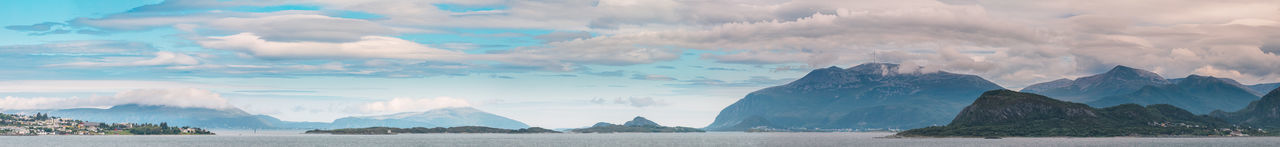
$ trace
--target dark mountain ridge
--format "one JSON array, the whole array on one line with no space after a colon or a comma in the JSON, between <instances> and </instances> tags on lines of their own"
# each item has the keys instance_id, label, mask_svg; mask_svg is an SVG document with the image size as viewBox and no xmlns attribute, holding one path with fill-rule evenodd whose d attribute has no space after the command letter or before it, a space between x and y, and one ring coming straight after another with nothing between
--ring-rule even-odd
<instances>
[{"instance_id":1,"label":"dark mountain ridge","mask_svg":"<svg viewBox=\"0 0 1280 147\"><path fill-rule=\"evenodd\" d=\"M1199 136L1228 135L1242 131L1253 133L1254 129L1238 129L1223 120L1203 115L1196 115L1172 105L1158 104L1143 106L1135 104L1125 104L1103 108L1095 108L1083 104L1057 100L1041 95L1003 90L994 90L985 93L962 111L950 125L917 129L900 132L899 136L967 136L971 137L992 136L1072 136L1083 137L1130 136L1195 135Z\"/></svg>"},{"instance_id":2,"label":"dark mountain ridge","mask_svg":"<svg viewBox=\"0 0 1280 147\"><path fill-rule=\"evenodd\" d=\"M845 69L835 67L816 69L799 79L784 85L767 88L753 92L721 111L714 122L706 129L718 131L742 131L743 127L735 127L749 118L754 118L749 123L769 122L769 126L783 127L779 129L813 129L914 128L945 124L969 102L984 91L1003 88L978 76L949 73L944 71L932 72L921 72L917 66L905 70L897 64L879 63L868 63Z\"/></svg>"}]
</instances>

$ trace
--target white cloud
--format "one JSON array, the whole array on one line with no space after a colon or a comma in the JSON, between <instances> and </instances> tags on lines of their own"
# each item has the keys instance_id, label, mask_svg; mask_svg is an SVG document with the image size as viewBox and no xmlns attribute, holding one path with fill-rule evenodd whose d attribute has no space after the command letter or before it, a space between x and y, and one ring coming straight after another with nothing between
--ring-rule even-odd
<instances>
[{"instance_id":1,"label":"white cloud","mask_svg":"<svg viewBox=\"0 0 1280 147\"><path fill-rule=\"evenodd\" d=\"M103 67L126 66L149 66L172 65L191 65L200 64L199 60L191 56L185 54L166 51L160 51L155 53L155 57L150 59L142 60L131 59L109 58L102 60L104 61L88 62L76 62L68 63L47 65L50 66L85 67Z\"/></svg>"},{"instance_id":2,"label":"white cloud","mask_svg":"<svg viewBox=\"0 0 1280 147\"><path fill-rule=\"evenodd\" d=\"M291 14L287 15L282 15L248 18L239 18L235 17L218 19L208 23L212 28L234 32L246 32L261 36L260 38L269 41L280 41L284 42L305 41L344 42L361 40L363 36L373 36L392 35L396 33L392 29L369 21L357 19L338 18L321 15L309 14Z\"/></svg>"},{"instance_id":3,"label":"white cloud","mask_svg":"<svg viewBox=\"0 0 1280 147\"><path fill-rule=\"evenodd\" d=\"M78 108L87 108L91 107L102 108L118 105L129 104L149 105L168 106L190 108L200 108L223 109L232 108L226 99L221 97L218 93L202 89L186 88L179 88L175 89L139 89L120 92L113 96L97 96L86 98L53 98L41 97L27 98L7 96L0 100L0 109L18 110L25 109L55 109Z\"/></svg>"},{"instance_id":4,"label":"white cloud","mask_svg":"<svg viewBox=\"0 0 1280 147\"><path fill-rule=\"evenodd\" d=\"M177 27L184 30L212 29L237 35L196 39L203 47L239 51L265 59L321 59L380 58L421 60L494 62L564 71L583 65L631 65L677 60L686 49L710 51L701 57L723 63L766 65L803 63L815 67L858 64L868 61L873 50L881 53L881 61L917 64L926 68L981 75L1013 89L1033 83L1095 73L1115 65L1125 65L1155 70L1167 76L1183 76L1206 66L1240 72L1245 83L1277 82L1280 57L1270 53L1280 41L1280 0L1189 1L1138 0L1134 1L1082 1L1061 0L1033 1L977 0L739 1L622 0L514 1L374 1L315 0L317 1L256 3L199 1L166 2L137 9L148 13L126 13L97 18L80 18L69 22L68 26L84 26L107 30L144 30L161 27ZM467 54L434 48L385 36L403 33L439 32L441 28L467 28L536 29L579 33L554 33L542 36L546 44L484 54ZM385 18L364 20L330 17L323 11L286 11L263 13L200 11L182 15L155 15L150 13L186 8L219 8L249 5L267 5L280 3L302 3L322 6L326 10L342 10L374 13ZM440 4L463 6L499 6L503 9L460 12L439 9Z\"/></svg>"},{"instance_id":5,"label":"white cloud","mask_svg":"<svg viewBox=\"0 0 1280 147\"><path fill-rule=\"evenodd\" d=\"M42 44L26 45L14 45L0 46L0 54L4 54L8 53L15 54L34 54L57 55L94 55L117 54L135 54L147 52L151 52L155 49L149 44L140 42L101 40L88 40L84 41L67 41L46 43Z\"/></svg>"},{"instance_id":6,"label":"white cloud","mask_svg":"<svg viewBox=\"0 0 1280 147\"><path fill-rule=\"evenodd\" d=\"M198 83L163 81L120 80L16 80L12 81L0 81L0 93L49 93L72 92L116 92L134 89L158 89L179 87L202 88L226 88L225 86L221 86Z\"/></svg>"},{"instance_id":7,"label":"white cloud","mask_svg":"<svg viewBox=\"0 0 1280 147\"><path fill-rule=\"evenodd\" d=\"M664 106L669 104L664 101L650 97L631 97L623 98L619 97L612 100L612 104L623 105L639 108L657 106ZM609 104L606 99L602 98L591 98L589 102L602 105Z\"/></svg>"},{"instance_id":8,"label":"white cloud","mask_svg":"<svg viewBox=\"0 0 1280 147\"><path fill-rule=\"evenodd\" d=\"M634 107L640 107L659 106L666 105L665 101L660 101L655 99L651 97L628 97L626 102L630 105Z\"/></svg>"},{"instance_id":9,"label":"white cloud","mask_svg":"<svg viewBox=\"0 0 1280 147\"><path fill-rule=\"evenodd\" d=\"M442 60L446 61L463 59L465 54L460 52L433 48L410 41L392 37L378 36L362 36L359 41L340 43L318 42L282 42L268 41L253 33L241 33L235 35L216 37L212 37L196 42L205 48L238 51L247 53L255 57L273 59L305 59L366 58L412 59L427 60Z\"/></svg>"},{"instance_id":10,"label":"white cloud","mask_svg":"<svg viewBox=\"0 0 1280 147\"><path fill-rule=\"evenodd\" d=\"M379 101L366 103L359 106L359 110L365 113L383 113L406 112L417 112L426 111L434 109L457 107L469 107L472 105L467 100L447 97L439 97L435 98L395 98L385 101Z\"/></svg>"}]
</instances>

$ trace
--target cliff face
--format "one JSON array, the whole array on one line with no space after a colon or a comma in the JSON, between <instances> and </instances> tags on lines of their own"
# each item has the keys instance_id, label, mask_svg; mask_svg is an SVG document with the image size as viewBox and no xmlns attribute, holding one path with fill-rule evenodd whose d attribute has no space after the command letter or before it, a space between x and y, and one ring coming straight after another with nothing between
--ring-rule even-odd
<instances>
[{"instance_id":1,"label":"cliff face","mask_svg":"<svg viewBox=\"0 0 1280 147\"><path fill-rule=\"evenodd\" d=\"M917 67L901 67L895 64L879 63L868 63L845 69L833 67L814 70L802 78L784 85L767 88L750 93L742 99L722 110L714 122L706 129L722 131L741 131L740 123L758 123L762 120L767 120L771 126L785 128L859 129L864 128L915 128L946 124L967 104L984 91L1003 88L980 77L971 75L955 74L942 71L922 71ZM760 117L755 120L743 121L753 117Z\"/></svg>"}]
</instances>

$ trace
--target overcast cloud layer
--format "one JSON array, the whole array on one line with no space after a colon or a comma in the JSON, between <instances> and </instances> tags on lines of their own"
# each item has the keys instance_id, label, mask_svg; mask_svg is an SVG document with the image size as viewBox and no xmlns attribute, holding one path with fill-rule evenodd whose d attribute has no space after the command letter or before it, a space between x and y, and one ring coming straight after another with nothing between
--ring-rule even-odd
<instances>
[{"instance_id":1,"label":"overcast cloud layer","mask_svg":"<svg viewBox=\"0 0 1280 147\"><path fill-rule=\"evenodd\" d=\"M273 87L322 89L313 93L284 95L339 96L363 105L326 106L335 111L362 114L419 111L431 108L535 103L549 107L573 106L575 111L610 107L598 113L644 114L666 106L671 111L713 112L751 90L784 83L775 79L794 79L811 69L832 66L846 67L873 61L898 63L929 71L945 71L978 75L1013 90L1035 83L1095 74L1120 64L1152 71L1172 79L1194 74L1231 78L1247 84L1280 82L1280 0L1171 0L1088 1L1070 0L1021 1L1009 0L864 0L800 1L774 0L592 0L520 1L490 0L456 1L406 0L283 0L261 1L215 0L173 0L123 7L117 10L45 20L14 19L0 23L10 41L0 43L0 55L5 63L2 80L27 80L31 77L47 80L135 80L186 81L228 78L293 78L299 83L349 78L395 79L422 79L421 84L456 85L458 89L433 89L438 93L394 92L343 91L336 87L282 83L229 84L248 89L269 89ZM63 99L6 97L9 107L35 108L40 104ZM577 89L630 88L640 92L573 96ZM352 87L375 89L394 89L406 86L377 83ZM546 87L550 90L522 93L520 87ZM503 92L511 95L462 93L458 91ZM695 125L711 119L675 119ZM465 79L504 80L525 82L478 82ZM517 115L528 113L505 108L495 108ZM231 99L247 105L254 99ZM49 92L29 89L17 93ZM712 97L716 99L687 99L691 97ZM117 97L93 97L99 101ZM26 99L42 102L15 102ZM432 99L403 97L441 97Z\"/></svg>"}]
</instances>

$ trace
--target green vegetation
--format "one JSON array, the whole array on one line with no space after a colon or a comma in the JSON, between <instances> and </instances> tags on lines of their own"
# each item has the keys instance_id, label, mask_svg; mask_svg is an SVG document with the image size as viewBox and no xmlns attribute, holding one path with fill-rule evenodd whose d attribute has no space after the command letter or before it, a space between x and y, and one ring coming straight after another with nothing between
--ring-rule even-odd
<instances>
[{"instance_id":1,"label":"green vegetation","mask_svg":"<svg viewBox=\"0 0 1280 147\"><path fill-rule=\"evenodd\" d=\"M40 113L31 116L10 114L0 114L0 135L207 135L214 134L204 129L182 126L184 127L170 127L167 123L153 124L141 124L123 123L111 124L92 122L47 116L48 114Z\"/></svg>"},{"instance_id":2,"label":"green vegetation","mask_svg":"<svg viewBox=\"0 0 1280 147\"><path fill-rule=\"evenodd\" d=\"M112 130L120 130L122 129L129 134L138 135L172 135L176 134L181 135L199 135L214 134L206 130L198 128L185 127L171 127L167 125L168 124L163 122L158 125L152 124L139 124L125 125L119 124L111 125L103 129Z\"/></svg>"},{"instance_id":3,"label":"green vegetation","mask_svg":"<svg viewBox=\"0 0 1280 147\"><path fill-rule=\"evenodd\" d=\"M443 127L427 128L422 127L406 128L376 127L364 128L351 128L328 130L318 130L320 129L306 131L307 134L361 134L365 135L392 134L408 133L417 134L440 133L497 133L518 134L541 133L562 133L557 131L536 127L527 128L514 130L479 126L462 126L458 127L453 127L445 128Z\"/></svg>"},{"instance_id":4,"label":"green vegetation","mask_svg":"<svg viewBox=\"0 0 1280 147\"><path fill-rule=\"evenodd\" d=\"M1132 136L1226 136L1250 134L1267 134L1259 129L1234 126L1222 120L1204 115L1195 115L1185 110L1170 105L1160 104L1144 106L1128 104L1098 109L1083 104L1060 101L1036 94L1022 93L1005 90L988 91L958 115L952 123L946 126L939 126L916 129L900 132L898 136L963 137L1007 136L1049 137L1054 136L1089 137Z\"/></svg>"}]
</instances>

